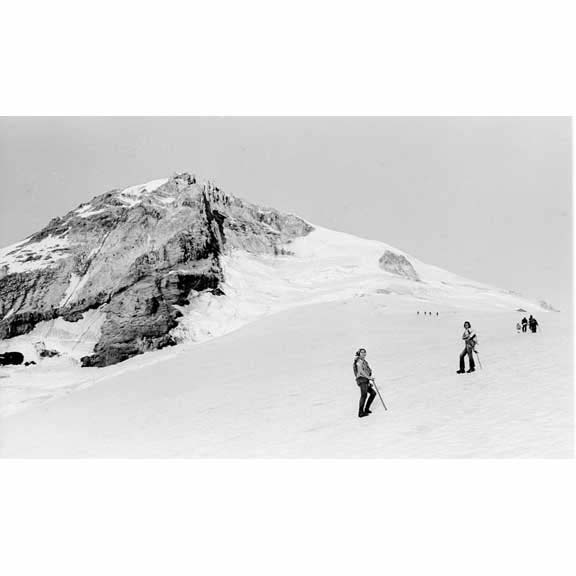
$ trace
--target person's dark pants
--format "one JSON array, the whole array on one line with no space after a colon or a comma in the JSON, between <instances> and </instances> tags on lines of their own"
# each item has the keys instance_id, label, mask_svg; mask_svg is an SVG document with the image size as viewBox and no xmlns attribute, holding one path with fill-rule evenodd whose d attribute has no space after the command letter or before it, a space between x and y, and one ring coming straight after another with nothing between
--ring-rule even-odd
<instances>
[{"instance_id":1,"label":"person's dark pants","mask_svg":"<svg viewBox=\"0 0 576 576\"><path fill-rule=\"evenodd\" d=\"M523 332L527 332L527 324L523 324L522 326L522 330Z\"/></svg>"},{"instance_id":2,"label":"person's dark pants","mask_svg":"<svg viewBox=\"0 0 576 576\"><path fill-rule=\"evenodd\" d=\"M369 410L372 403L376 395L376 393L373 388L369 380L361 377L357 379L357 383L360 388L361 392L360 400L359 405L359 415L361 415L365 412ZM368 395L368 399L366 403L366 401Z\"/></svg>"},{"instance_id":3,"label":"person's dark pants","mask_svg":"<svg viewBox=\"0 0 576 576\"><path fill-rule=\"evenodd\" d=\"M461 353L459 358L460 360L460 371L464 372L465 368L465 364L464 359L467 354L469 361L470 370L475 370L475 364L473 356L473 348L467 346Z\"/></svg>"}]
</instances>

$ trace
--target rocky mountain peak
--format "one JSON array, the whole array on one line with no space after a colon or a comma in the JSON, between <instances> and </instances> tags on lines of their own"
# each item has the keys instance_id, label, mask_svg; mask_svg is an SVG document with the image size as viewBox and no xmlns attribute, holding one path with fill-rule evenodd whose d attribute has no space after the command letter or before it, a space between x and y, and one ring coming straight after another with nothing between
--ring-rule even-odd
<instances>
[{"instance_id":1,"label":"rocky mountain peak","mask_svg":"<svg viewBox=\"0 0 576 576\"><path fill-rule=\"evenodd\" d=\"M104 315L100 337L93 354L82 359L85 366L103 366L115 363L150 349L160 348L176 343L169 332L177 325L180 312L176 307L188 302L191 294L209 290L218 295L223 278L220 257L223 253L239 249L254 253L277 253L285 243L311 232L312 226L295 216L259 207L224 192L210 182L200 183L192 174L180 173L170 178L110 191L49 222L45 228L21 242L0 251L0 338L8 338L30 332L39 323L61 318L71 322L79 321L88 310L97 309Z\"/></svg>"}]
</instances>

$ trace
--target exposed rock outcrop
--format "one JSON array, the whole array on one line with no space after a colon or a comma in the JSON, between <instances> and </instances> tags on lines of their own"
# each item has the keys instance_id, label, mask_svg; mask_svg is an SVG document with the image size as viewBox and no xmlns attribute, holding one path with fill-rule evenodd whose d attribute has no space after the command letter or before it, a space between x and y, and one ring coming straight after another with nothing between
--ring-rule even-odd
<instances>
[{"instance_id":1,"label":"exposed rock outcrop","mask_svg":"<svg viewBox=\"0 0 576 576\"><path fill-rule=\"evenodd\" d=\"M381 268L390 273L416 281L420 281L420 279L414 268L408 259L403 255L395 253L389 250L386 250L379 260L379 264Z\"/></svg>"},{"instance_id":2,"label":"exposed rock outcrop","mask_svg":"<svg viewBox=\"0 0 576 576\"><path fill-rule=\"evenodd\" d=\"M40 322L61 317L70 322L79 321L87 310L97 308L106 316L93 354L82 359L84 366L107 366L146 351L176 344L169 332L177 325L180 314L177 306L188 303L193 295L209 289L215 295L222 294L223 273L220 263L220 255L239 248L253 253L287 254L284 245L295 238L309 233L313 227L295 216L261 208L227 194L209 183L199 184L194 176L184 173L169 179L105 193L62 217L53 219L45 228L24 241L0 251L0 339L26 334Z\"/></svg>"},{"instance_id":3,"label":"exposed rock outcrop","mask_svg":"<svg viewBox=\"0 0 576 576\"><path fill-rule=\"evenodd\" d=\"M539 303L541 307L545 310L553 312L559 312L559 310L555 308L555 307L548 302L544 300L540 300Z\"/></svg>"},{"instance_id":4,"label":"exposed rock outcrop","mask_svg":"<svg viewBox=\"0 0 576 576\"><path fill-rule=\"evenodd\" d=\"M23 353L12 351L11 352L1 353L0 356L0 366L11 365L19 365L23 363L24 359Z\"/></svg>"}]
</instances>

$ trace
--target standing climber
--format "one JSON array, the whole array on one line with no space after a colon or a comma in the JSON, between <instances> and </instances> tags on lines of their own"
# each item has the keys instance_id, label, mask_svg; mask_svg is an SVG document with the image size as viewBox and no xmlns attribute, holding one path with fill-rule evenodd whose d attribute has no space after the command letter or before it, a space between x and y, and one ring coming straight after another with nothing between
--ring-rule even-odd
<instances>
[{"instance_id":1,"label":"standing climber","mask_svg":"<svg viewBox=\"0 0 576 576\"><path fill-rule=\"evenodd\" d=\"M530 314L529 323L529 327L532 333L536 333L537 329L538 323L535 318L531 315Z\"/></svg>"},{"instance_id":2,"label":"standing climber","mask_svg":"<svg viewBox=\"0 0 576 576\"><path fill-rule=\"evenodd\" d=\"M366 350L361 348L356 352L353 365L353 369L357 384L360 388L361 393L360 397L358 417L363 417L368 416L371 412L370 407L376 395L371 382L375 381L374 380L371 369L366 359ZM368 395L368 400L366 400Z\"/></svg>"},{"instance_id":3,"label":"standing climber","mask_svg":"<svg viewBox=\"0 0 576 576\"><path fill-rule=\"evenodd\" d=\"M460 374L465 372L465 363L464 359L467 355L469 359L469 368L468 373L475 371L475 364L473 355L477 340L476 333L471 328L470 322L466 321L464 324L464 332L462 338L465 342L465 348L461 353L459 359L460 366L457 372Z\"/></svg>"},{"instance_id":4,"label":"standing climber","mask_svg":"<svg viewBox=\"0 0 576 576\"><path fill-rule=\"evenodd\" d=\"M522 332L527 332L527 326L528 322L526 318L527 317L524 317L521 322L522 322Z\"/></svg>"}]
</instances>

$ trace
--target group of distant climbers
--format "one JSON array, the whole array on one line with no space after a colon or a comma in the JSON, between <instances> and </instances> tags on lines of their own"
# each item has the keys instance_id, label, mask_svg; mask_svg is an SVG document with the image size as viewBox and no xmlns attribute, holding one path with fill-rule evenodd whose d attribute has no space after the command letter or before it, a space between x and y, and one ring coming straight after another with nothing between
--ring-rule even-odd
<instances>
[{"instance_id":1,"label":"group of distant climbers","mask_svg":"<svg viewBox=\"0 0 576 576\"><path fill-rule=\"evenodd\" d=\"M531 315L527 321L526 317L523 317L522 321L516 324L516 328L518 333L522 332L526 333L528 327L532 333L536 333L539 325L536 319Z\"/></svg>"},{"instance_id":2,"label":"group of distant climbers","mask_svg":"<svg viewBox=\"0 0 576 576\"><path fill-rule=\"evenodd\" d=\"M424 315L427 316L425 315L432 316L433 314L432 312L426 312L425 310ZM420 315L420 311L417 311L417 315ZM437 311L435 314L437 316L439 316L439 314Z\"/></svg>"}]
</instances>

